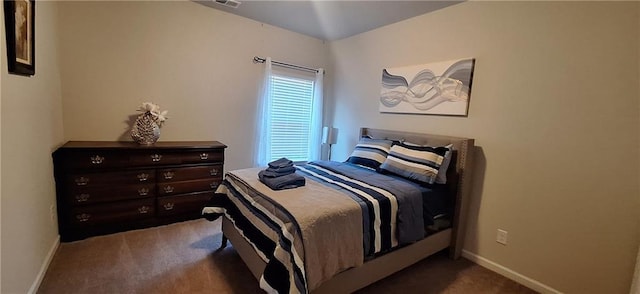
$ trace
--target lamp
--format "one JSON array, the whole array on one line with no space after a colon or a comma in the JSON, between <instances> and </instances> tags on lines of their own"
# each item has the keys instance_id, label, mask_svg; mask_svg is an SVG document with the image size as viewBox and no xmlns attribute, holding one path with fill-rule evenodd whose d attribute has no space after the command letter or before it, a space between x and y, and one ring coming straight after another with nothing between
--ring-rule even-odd
<instances>
[{"instance_id":1,"label":"lamp","mask_svg":"<svg viewBox=\"0 0 640 294\"><path fill-rule=\"evenodd\" d=\"M322 143L324 144L328 144L329 145L328 154L328 158L330 161L331 157L331 146L332 144L336 144L337 140L337 136L338 130L337 128L330 127L324 126L326 127L323 127Z\"/></svg>"}]
</instances>

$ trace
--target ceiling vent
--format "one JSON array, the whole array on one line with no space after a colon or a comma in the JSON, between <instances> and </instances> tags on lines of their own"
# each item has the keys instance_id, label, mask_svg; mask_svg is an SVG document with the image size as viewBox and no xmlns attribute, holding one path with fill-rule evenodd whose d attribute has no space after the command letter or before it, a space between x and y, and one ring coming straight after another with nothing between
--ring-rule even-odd
<instances>
[{"instance_id":1,"label":"ceiling vent","mask_svg":"<svg viewBox=\"0 0 640 294\"><path fill-rule=\"evenodd\" d=\"M233 8L237 8L241 3L241 2L233 0L215 0L216 3L229 7Z\"/></svg>"}]
</instances>

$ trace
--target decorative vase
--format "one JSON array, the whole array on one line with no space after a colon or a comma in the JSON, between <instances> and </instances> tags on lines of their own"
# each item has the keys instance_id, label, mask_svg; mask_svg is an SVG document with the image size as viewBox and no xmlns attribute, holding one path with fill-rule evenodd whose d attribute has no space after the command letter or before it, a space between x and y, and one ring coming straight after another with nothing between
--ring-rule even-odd
<instances>
[{"instance_id":1,"label":"decorative vase","mask_svg":"<svg viewBox=\"0 0 640 294\"><path fill-rule=\"evenodd\" d=\"M140 115L139 115L131 129L131 136L133 140L139 144L144 145L152 145L159 139L160 135L160 127L156 122L154 116L150 112L146 112Z\"/></svg>"}]
</instances>

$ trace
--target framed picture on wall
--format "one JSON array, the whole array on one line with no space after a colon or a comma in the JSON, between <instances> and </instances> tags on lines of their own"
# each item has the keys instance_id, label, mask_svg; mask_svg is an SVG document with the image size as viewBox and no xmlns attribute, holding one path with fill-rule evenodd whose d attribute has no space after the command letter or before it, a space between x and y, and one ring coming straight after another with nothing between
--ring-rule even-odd
<instances>
[{"instance_id":1,"label":"framed picture on wall","mask_svg":"<svg viewBox=\"0 0 640 294\"><path fill-rule=\"evenodd\" d=\"M409 66L389 68L384 68L382 72L382 83L379 106L379 111L383 113L403 113L453 116L468 116L469 103L475 62L474 58L460 59Z\"/></svg>"},{"instance_id":2,"label":"framed picture on wall","mask_svg":"<svg viewBox=\"0 0 640 294\"><path fill-rule=\"evenodd\" d=\"M30 76L35 74L35 0L16 0L14 1L4 1L4 11L6 35L7 59L8 69L9 73L21 75Z\"/></svg>"}]
</instances>

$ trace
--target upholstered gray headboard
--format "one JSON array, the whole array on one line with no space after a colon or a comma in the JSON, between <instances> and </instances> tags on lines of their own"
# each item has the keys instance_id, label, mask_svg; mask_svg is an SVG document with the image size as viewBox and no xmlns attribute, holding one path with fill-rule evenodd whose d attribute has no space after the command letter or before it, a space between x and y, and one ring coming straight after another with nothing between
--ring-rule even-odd
<instances>
[{"instance_id":1,"label":"upholstered gray headboard","mask_svg":"<svg viewBox=\"0 0 640 294\"><path fill-rule=\"evenodd\" d=\"M376 139L384 139L409 142L422 145L441 146L452 144L454 151L455 169L448 169L452 172L455 172L457 178L454 210L452 246L451 254L455 258L459 257L461 253L466 224L466 218L470 192L473 167L474 139L458 137L417 133L400 131L365 128L361 128L360 133L360 137L368 137ZM449 172L447 177L449 178Z\"/></svg>"}]
</instances>

